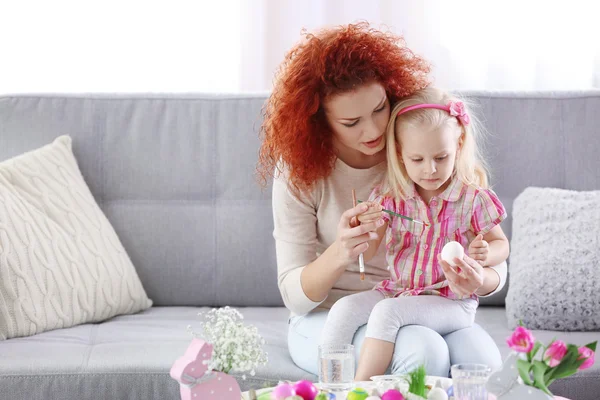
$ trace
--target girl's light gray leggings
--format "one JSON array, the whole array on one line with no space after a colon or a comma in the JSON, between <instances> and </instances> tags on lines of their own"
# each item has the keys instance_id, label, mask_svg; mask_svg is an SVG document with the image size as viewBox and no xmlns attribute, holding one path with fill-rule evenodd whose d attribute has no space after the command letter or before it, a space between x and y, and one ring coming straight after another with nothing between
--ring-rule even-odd
<instances>
[{"instance_id":1,"label":"girl's light gray leggings","mask_svg":"<svg viewBox=\"0 0 600 400\"><path fill-rule=\"evenodd\" d=\"M478 302L473 299L454 300L434 295L404 296L393 298L385 298L383 294L377 290L371 290L344 297L337 301L330 310L322 332L320 343L325 344L333 343L340 344L352 343L353 338L359 327L367 323L366 337L382 340L394 343L400 328L407 325L418 325L430 328L441 335L447 334L473 325L476 310Z\"/></svg>"}]
</instances>

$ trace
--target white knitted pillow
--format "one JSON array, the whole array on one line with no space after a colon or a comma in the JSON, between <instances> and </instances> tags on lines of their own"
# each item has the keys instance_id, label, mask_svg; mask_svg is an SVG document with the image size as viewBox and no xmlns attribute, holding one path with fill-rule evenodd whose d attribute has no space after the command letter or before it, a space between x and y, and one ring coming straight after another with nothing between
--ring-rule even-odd
<instances>
[{"instance_id":1,"label":"white knitted pillow","mask_svg":"<svg viewBox=\"0 0 600 400\"><path fill-rule=\"evenodd\" d=\"M96 203L81 174L71 148L71 137L61 136L49 145L0 163L0 340L39 333L89 322L99 322L118 315L138 312L151 306L133 265L109 222Z\"/></svg>"},{"instance_id":2,"label":"white knitted pillow","mask_svg":"<svg viewBox=\"0 0 600 400\"><path fill-rule=\"evenodd\" d=\"M528 188L515 199L513 209L513 224L509 273L510 284L506 300L506 309L509 325L513 329L521 319L527 328L568 331L583 331L600 330L600 191L589 191L581 192L548 188Z\"/></svg>"}]
</instances>

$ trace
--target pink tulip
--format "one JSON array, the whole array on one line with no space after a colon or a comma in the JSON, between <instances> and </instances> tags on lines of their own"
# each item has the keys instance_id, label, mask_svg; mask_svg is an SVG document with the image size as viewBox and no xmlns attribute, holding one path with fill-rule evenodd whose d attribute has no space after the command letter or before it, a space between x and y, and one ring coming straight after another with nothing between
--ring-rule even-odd
<instances>
[{"instance_id":1,"label":"pink tulip","mask_svg":"<svg viewBox=\"0 0 600 400\"><path fill-rule=\"evenodd\" d=\"M528 353L533 349L534 345L535 339L530 331L523 327L519 325L515 330L511 337L508 338L507 341L508 346L513 350L517 352Z\"/></svg>"},{"instance_id":2,"label":"pink tulip","mask_svg":"<svg viewBox=\"0 0 600 400\"><path fill-rule=\"evenodd\" d=\"M556 367L567 353L567 347L565 343L559 340L555 341L549 346L544 355L544 359L550 367Z\"/></svg>"},{"instance_id":3,"label":"pink tulip","mask_svg":"<svg viewBox=\"0 0 600 400\"><path fill-rule=\"evenodd\" d=\"M587 347L581 347L577 350L579 350L580 358L579 356L578 360L585 359L584 363L579 367L579 370L583 370L589 368L593 365L595 360L594 359L595 354L594 351Z\"/></svg>"}]
</instances>

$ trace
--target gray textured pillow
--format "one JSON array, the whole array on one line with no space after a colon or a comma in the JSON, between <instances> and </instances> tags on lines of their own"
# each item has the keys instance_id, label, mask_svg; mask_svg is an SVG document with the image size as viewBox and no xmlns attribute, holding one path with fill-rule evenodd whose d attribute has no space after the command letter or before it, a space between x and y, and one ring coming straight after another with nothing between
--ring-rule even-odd
<instances>
[{"instance_id":1,"label":"gray textured pillow","mask_svg":"<svg viewBox=\"0 0 600 400\"><path fill-rule=\"evenodd\" d=\"M109 222L95 201L81 174L71 148L71 138L62 135L49 145L0 163L0 340L29 335L89 322L98 322L118 315L138 312L151 306L133 265Z\"/></svg>"},{"instance_id":2,"label":"gray textured pillow","mask_svg":"<svg viewBox=\"0 0 600 400\"><path fill-rule=\"evenodd\" d=\"M600 330L600 191L581 192L548 188L528 188L515 199L513 210L513 224L509 273L510 284L506 300L506 309L509 325L513 329L521 319L525 326L532 329L575 331Z\"/></svg>"}]
</instances>

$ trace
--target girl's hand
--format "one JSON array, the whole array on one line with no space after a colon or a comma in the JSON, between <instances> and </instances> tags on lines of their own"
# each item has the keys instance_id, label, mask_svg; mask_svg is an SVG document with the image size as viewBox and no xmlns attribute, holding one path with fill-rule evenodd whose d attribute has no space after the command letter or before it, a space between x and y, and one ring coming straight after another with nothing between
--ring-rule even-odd
<instances>
[{"instance_id":1,"label":"girl's hand","mask_svg":"<svg viewBox=\"0 0 600 400\"><path fill-rule=\"evenodd\" d=\"M370 222L375 221L381 218L383 213L382 211L383 207L379 204L374 202L366 202L360 204L367 204L368 208L365 212L360 214L357 218L360 223L366 223Z\"/></svg>"},{"instance_id":2,"label":"girl's hand","mask_svg":"<svg viewBox=\"0 0 600 400\"><path fill-rule=\"evenodd\" d=\"M483 239L483 235L479 234L470 244L468 249L468 253L470 257L479 262L480 264L485 265L488 258L489 250L489 243Z\"/></svg>"},{"instance_id":3,"label":"girl's hand","mask_svg":"<svg viewBox=\"0 0 600 400\"><path fill-rule=\"evenodd\" d=\"M335 244L337 252L337 258L344 267L357 259L359 255L367 250L369 246L368 241L377 239L378 235L374 232L377 228L383 225L384 221L380 217L381 211L375 212L379 214L379 219L372 213L373 203L361 203L343 213L338 224L337 236ZM363 214L368 214L369 218L357 225L357 219Z\"/></svg>"},{"instance_id":4,"label":"girl's hand","mask_svg":"<svg viewBox=\"0 0 600 400\"><path fill-rule=\"evenodd\" d=\"M451 267L448 263L441 259L441 253L438 257L438 260L447 279L448 280L450 289L460 298L467 297L476 292L483 284L484 279L483 268L478 262L466 255L465 255L463 259L455 258L454 261L457 265L456 267Z\"/></svg>"}]
</instances>

